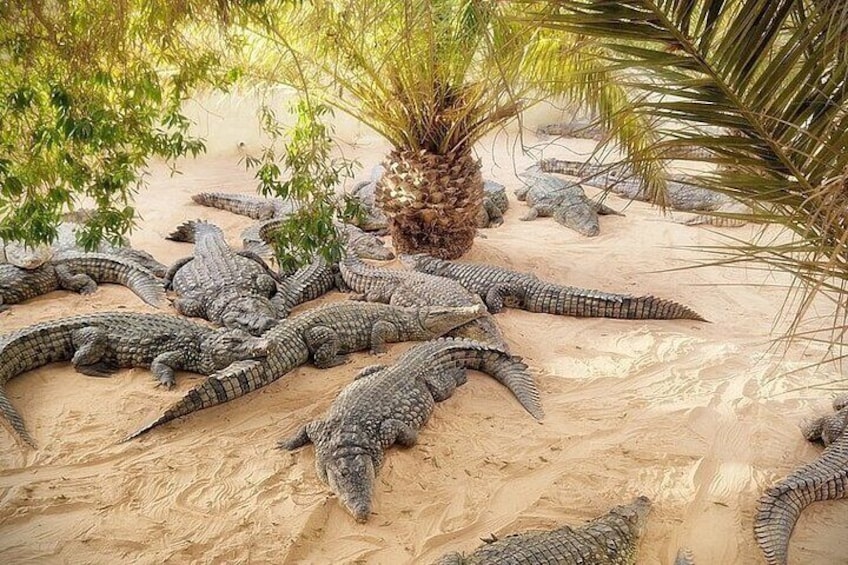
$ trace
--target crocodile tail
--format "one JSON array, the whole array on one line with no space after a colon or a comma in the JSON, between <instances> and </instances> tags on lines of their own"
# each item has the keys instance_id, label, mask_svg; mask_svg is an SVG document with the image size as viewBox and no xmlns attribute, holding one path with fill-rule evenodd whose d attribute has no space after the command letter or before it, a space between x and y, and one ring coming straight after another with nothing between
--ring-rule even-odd
<instances>
[{"instance_id":1,"label":"crocodile tail","mask_svg":"<svg viewBox=\"0 0 848 565\"><path fill-rule=\"evenodd\" d=\"M203 382L189 390L180 400L173 404L157 419L143 426L124 438L121 442L125 442L140 436L161 425L194 412L227 402L259 388L265 384L262 361L246 360L236 362L206 378Z\"/></svg>"},{"instance_id":2,"label":"crocodile tail","mask_svg":"<svg viewBox=\"0 0 848 565\"><path fill-rule=\"evenodd\" d=\"M490 375L510 390L525 410L537 420L541 420L545 417L540 401L540 394L537 386L527 366L520 358L501 351L497 351L493 354L485 356L484 360L481 364L479 370Z\"/></svg>"},{"instance_id":3,"label":"crocodile tail","mask_svg":"<svg viewBox=\"0 0 848 565\"><path fill-rule=\"evenodd\" d=\"M35 441L27 430L22 417L12 405L7 397L5 387L0 386L0 414L4 418L23 441L29 446L33 448L37 447Z\"/></svg>"},{"instance_id":4,"label":"crocodile tail","mask_svg":"<svg viewBox=\"0 0 848 565\"><path fill-rule=\"evenodd\" d=\"M165 238L174 241L192 243L196 243L199 238L205 235L212 235L224 238L224 234L220 227L203 220L191 220L185 222L179 226L170 234Z\"/></svg>"},{"instance_id":5,"label":"crocodile tail","mask_svg":"<svg viewBox=\"0 0 848 565\"><path fill-rule=\"evenodd\" d=\"M525 309L535 312L582 317L600 317L620 319L685 319L707 321L702 316L686 306L670 300L662 299L650 295L635 297L630 295L616 294L551 284L541 283L529 288L523 302Z\"/></svg>"},{"instance_id":6,"label":"crocodile tail","mask_svg":"<svg viewBox=\"0 0 848 565\"><path fill-rule=\"evenodd\" d=\"M83 273L89 276L97 283L106 283L119 284L130 289L146 303L158 309L165 296L164 283L150 271L131 260L109 254L93 253L81 253L63 253L61 259L55 260L53 264L66 265L73 273Z\"/></svg>"},{"instance_id":7,"label":"crocodile tail","mask_svg":"<svg viewBox=\"0 0 848 565\"><path fill-rule=\"evenodd\" d=\"M814 501L839 499L845 498L848 491L848 433L843 433L839 440L830 445L817 460L798 469L778 484L768 489L760 499L754 521L754 531L755 537L769 565L786 565L788 558L788 546L792 531L803 509Z\"/></svg>"}]
</instances>

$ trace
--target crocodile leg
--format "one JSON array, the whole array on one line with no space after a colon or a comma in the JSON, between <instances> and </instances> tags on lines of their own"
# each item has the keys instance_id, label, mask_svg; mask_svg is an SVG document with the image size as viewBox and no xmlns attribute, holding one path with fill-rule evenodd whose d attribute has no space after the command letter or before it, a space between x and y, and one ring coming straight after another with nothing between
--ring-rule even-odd
<instances>
[{"instance_id":1,"label":"crocodile leg","mask_svg":"<svg viewBox=\"0 0 848 565\"><path fill-rule=\"evenodd\" d=\"M396 444L406 447L412 447L418 442L418 431L414 428L406 423L395 419L387 419L381 423L379 432L382 445L386 447Z\"/></svg>"},{"instance_id":2,"label":"crocodile leg","mask_svg":"<svg viewBox=\"0 0 848 565\"><path fill-rule=\"evenodd\" d=\"M316 420L310 422L305 425L294 435L286 439L279 441L277 447L288 451L292 451L300 448L312 443L312 437L319 432L322 425L322 420Z\"/></svg>"},{"instance_id":3,"label":"crocodile leg","mask_svg":"<svg viewBox=\"0 0 848 565\"><path fill-rule=\"evenodd\" d=\"M174 277L179 270L193 260L194 260L194 255L186 257L177 260L167 271L164 276L165 288L167 289L171 288L171 284Z\"/></svg>"},{"instance_id":4,"label":"crocodile leg","mask_svg":"<svg viewBox=\"0 0 848 565\"><path fill-rule=\"evenodd\" d=\"M173 305L177 312L188 317L205 317L205 308L201 302L192 298L178 298L173 301Z\"/></svg>"},{"instance_id":5,"label":"crocodile leg","mask_svg":"<svg viewBox=\"0 0 848 565\"><path fill-rule=\"evenodd\" d=\"M60 288L82 294L90 294L96 291L97 285L95 281L89 276L85 274L75 274L65 265L55 265L54 269L56 273Z\"/></svg>"},{"instance_id":6,"label":"crocodile leg","mask_svg":"<svg viewBox=\"0 0 848 565\"><path fill-rule=\"evenodd\" d=\"M175 385L175 380L174 371L182 367L183 353L178 351L165 352L155 357L152 362L150 368L158 382L157 386L163 386L168 389L172 389Z\"/></svg>"},{"instance_id":7,"label":"crocodile leg","mask_svg":"<svg viewBox=\"0 0 848 565\"><path fill-rule=\"evenodd\" d=\"M534 207L530 207L525 215L519 218L520 221L531 221L537 219L541 215L537 207L533 206Z\"/></svg>"},{"instance_id":8,"label":"crocodile leg","mask_svg":"<svg viewBox=\"0 0 848 565\"><path fill-rule=\"evenodd\" d=\"M72 333L72 340L75 350L72 360L75 370L86 375L96 377L109 377L116 372L119 368L116 362L106 358L108 343L108 336L105 330L99 327L88 327L77 330Z\"/></svg>"},{"instance_id":9,"label":"crocodile leg","mask_svg":"<svg viewBox=\"0 0 848 565\"><path fill-rule=\"evenodd\" d=\"M522 299L523 291L521 285L517 285L504 283L498 283L490 287L483 298L489 312L493 314L502 312L504 308L504 300L508 297L515 298L517 302Z\"/></svg>"},{"instance_id":10,"label":"crocodile leg","mask_svg":"<svg viewBox=\"0 0 848 565\"><path fill-rule=\"evenodd\" d=\"M396 342L400 340L400 333L395 325L387 321L377 321L372 327L370 341L370 350L372 354L379 355L385 354L387 350L385 344L388 342Z\"/></svg>"},{"instance_id":11,"label":"crocodile leg","mask_svg":"<svg viewBox=\"0 0 848 565\"><path fill-rule=\"evenodd\" d=\"M316 366L320 368L328 368L340 365L347 362L348 356L339 354L340 343L337 334L333 329L326 326L316 326L306 330L303 335L308 347L313 354L313 361Z\"/></svg>"}]
</instances>

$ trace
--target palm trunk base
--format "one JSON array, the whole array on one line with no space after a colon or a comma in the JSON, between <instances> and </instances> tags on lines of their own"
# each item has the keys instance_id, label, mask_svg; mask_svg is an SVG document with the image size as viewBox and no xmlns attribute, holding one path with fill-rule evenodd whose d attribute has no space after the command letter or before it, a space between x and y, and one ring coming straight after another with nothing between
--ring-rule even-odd
<instances>
[{"instance_id":1,"label":"palm trunk base","mask_svg":"<svg viewBox=\"0 0 848 565\"><path fill-rule=\"evenodd\" d=\"M385 165L386 171L377 186L376 201L389 219L389 230L397 253L425 253L444 259L457 259L471 248L476 234L476 219L483 202L483 184L479 163L467 150L445 155L432 154L426 151L393 151L387 158Z\"/></svg>"}]
</instances>

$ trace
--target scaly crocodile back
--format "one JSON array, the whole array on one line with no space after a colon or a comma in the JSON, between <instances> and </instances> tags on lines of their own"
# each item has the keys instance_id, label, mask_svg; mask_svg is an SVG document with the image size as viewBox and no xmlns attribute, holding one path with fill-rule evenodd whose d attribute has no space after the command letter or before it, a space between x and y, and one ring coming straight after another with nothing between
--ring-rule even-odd
<instances>
[{"instance_id":1,"label":"scaly crocodile back","mask_svg":"<svg viewBox=\"0 0 848 565\"><path fill-rule=\"evenodd\" d=\"M464 556L458 553L449 553L433 565L518 565L528 563L544 565L635 565L637 542L642 533L651 502L645 496L636 498L630 505L618 507L580 527L565 526L552 531L533 530L506 536L481 546L470 555Z\"/></svg>"},{"instance_id":2,"label":"scaly crocodile back","mask_svg":"<svg viewBox=\"0 0 848 565\"><path fill-rule=\"evenodd\" d=\"M194 202L203 206L212 207L259 220L266 220L285 213L286 209L293 209L292 205L280 199L271 199L258 196L230 193L213 192L209 193L204 192L191 196Z\"/></svg>"},{"instance_id":3,"label":"scaly crocodile back","mask_svg":"<svg viewBox=\"0 0 848 565\"><path fill-rule=\"evenodd\" d=\"M841 436L827 447L816 461L799 468L777 484L766 491L760 499L754 521L754 531L755 537L769 565L786 565L788 561L788 548L791 534L802 511L812 502L845 498L848 490L848 430L843 429Z\"/></svg>"}]
</instances>

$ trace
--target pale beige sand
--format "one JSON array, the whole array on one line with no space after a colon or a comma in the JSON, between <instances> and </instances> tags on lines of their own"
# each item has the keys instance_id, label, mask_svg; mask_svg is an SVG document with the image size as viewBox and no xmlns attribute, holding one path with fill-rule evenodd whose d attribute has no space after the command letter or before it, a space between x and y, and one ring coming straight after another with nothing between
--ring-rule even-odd
<instances>
[{"instance_id":1,"label":"pale beige sand","mask_svg":"<svg viewBox=\"0 0 848 565\"><path fill-rule=\"evenodd\" d=\"M714 322L577 319L512 311L496 316L515 353L522 355L538 377L547 419L537 425L495 381L477 372L451 399L439 405L414 449L391 449L378 479L372 520L357 525L316 478L311 447L292 454L276 451L275 442L322 413L356 370L375 361L365 353L355 355L353 363L326 372L305 366L251 395L162 427L137 441L117 445L119 439L178 399L198 378L181 373L176 391L156 389L147 370L125 370L109 380L78 376L68 365L53 365L13 380L7 389L40 446L36 451L23 449L4 426L0 433L0 563L143 563L395 563L428 562L448 550L473 548L487 534L586 520L640 493L657 502L638 559L646 565L671 563L679 545L691 546L700 565L762 562L751 533L755 502L766 487L819 452L797 432L801 419L829 410L829 393L801 388L840 379L835 369L805 370L784 378L779 375L817 359L820 350L769 350L773 321L784 299L786 279L753 271L706 268L670 274L656 271L684 265L695 256L680 247L716 242L709 230L677 225L642 203L628 205L625 217L603 217L600 237L586 239L546 219L523 224L524 205L513 200L504 225L478 240L467 259L508 266L571 285L637 294L651 293L687 304ZM201 190L252 191L250 176L231 154L222 154L182 165L183 174L170 178L165 167L153 167L150 187L137 198L144 221L131 240L167 263L189 252L189 247L161 239L181 221L202 216L222 225L234 243L249 219L192 205L190 195ZM847 564L848 502L816 504L804 513L791 544L792 564ZM0 314L3 332L69 314L116 309L151 311L126 289L107 285L90 297L57 292ZM501 133L480 146L486 175L516 188L511 157L514 140ZM367 135L344 151L370 168L386 149ZM410 346L391 346L389 361ZM530 157L517 156L518 170L530 163ZM609 204L621 208L626 202L611 196ZM724 232L742 236L753 227Z\"/></svg>"}]
</instances>

